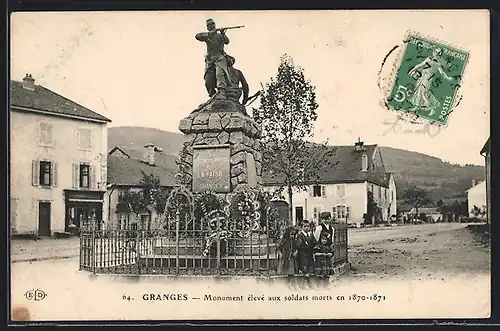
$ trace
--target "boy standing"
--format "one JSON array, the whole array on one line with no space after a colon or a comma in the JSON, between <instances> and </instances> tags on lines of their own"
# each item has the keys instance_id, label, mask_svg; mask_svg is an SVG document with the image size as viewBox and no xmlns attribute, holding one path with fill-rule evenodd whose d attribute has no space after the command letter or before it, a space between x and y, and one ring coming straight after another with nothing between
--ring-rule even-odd
<instances>
[{"instance_id":1,"label":"boy standing","mask_svg":"<svg viewBox=\"0 0 500 331\"><path fill-rule=\"evenodd\" d=\"M296 247L298 251L298 257L297 255L299 273L309 277L314 270L313 253L313 248L315 244L315 240L313 235L310 229L309 221L303 219L301 226L301 231L297 234L297 238Z\"/></svg>"}]
</instances>

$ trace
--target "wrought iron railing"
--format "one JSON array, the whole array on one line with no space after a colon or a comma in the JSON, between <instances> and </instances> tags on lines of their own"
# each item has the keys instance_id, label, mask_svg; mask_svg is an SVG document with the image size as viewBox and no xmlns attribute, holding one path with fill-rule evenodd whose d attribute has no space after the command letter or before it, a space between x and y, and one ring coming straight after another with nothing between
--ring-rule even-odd
<instances>
[{"instance_id":1,"label":"wrought iron railing","mask_svg":"<svg viewBox=\"0 0 500 331\"><path fill-rule=\"evenodd\" d=\"M185 222L167 222L163 227L149 230L132 226L125 228L115 228L105 227L98 229L91 224L84 224L80 230L80 269L96 273L127 274L163 274L186 275L251 275L272 276L277 274L278 258L277 248L278 241L268 227L251 232L228 231L222 229L236 229L236 225L220 224L224 221L222 217L216 221L216 230L204 227L203 223ZM347 224L335 224L334 244L334 265L340 265L348 262L347 249Z\"/></svg>"}]
</instances>

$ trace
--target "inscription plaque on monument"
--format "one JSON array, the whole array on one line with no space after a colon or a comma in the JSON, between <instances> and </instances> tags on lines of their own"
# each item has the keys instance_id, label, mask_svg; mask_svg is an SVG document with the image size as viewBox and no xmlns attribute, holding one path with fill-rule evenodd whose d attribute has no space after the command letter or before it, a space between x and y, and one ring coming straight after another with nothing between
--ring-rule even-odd
<instances>
[{"instance_id":1,"label":"inscription plaque on monument","mask_svg":"<svg viewBox=\"0 0 500 331\"><path fill-rule=\"evenodd\" d=\"M230 192L230 151L229 146L225 145L219 146L193 146L193 178L192 187L194 192L212 191L218 193L225 193Z\"/></svg>"}]
</instances>

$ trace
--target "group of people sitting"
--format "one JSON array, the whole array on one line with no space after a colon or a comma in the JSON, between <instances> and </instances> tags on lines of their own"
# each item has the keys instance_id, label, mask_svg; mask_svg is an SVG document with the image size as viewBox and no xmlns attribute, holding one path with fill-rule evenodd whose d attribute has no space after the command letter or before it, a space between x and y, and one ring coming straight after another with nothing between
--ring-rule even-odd
<instances>
[{"instance_id":1,"label":"group of people sitting","mask_svg":"<svg viewBox=\"0 0 500 331\"><path fill-rule=\"evenodd\" d=\"M304 220L296 226L290 226L286 228L277 249L279 258L278 273L284 275L288 275L290 285L297 285L295 279L297 278L303 280L302 285L307 287L311 285L311 276L324 285L328 284L330 275L333 275L334 269L334 229L330 222L330 213L321 213L319 217L319 223L317 226L312 222Z\"/></svg>"}]
</instances>

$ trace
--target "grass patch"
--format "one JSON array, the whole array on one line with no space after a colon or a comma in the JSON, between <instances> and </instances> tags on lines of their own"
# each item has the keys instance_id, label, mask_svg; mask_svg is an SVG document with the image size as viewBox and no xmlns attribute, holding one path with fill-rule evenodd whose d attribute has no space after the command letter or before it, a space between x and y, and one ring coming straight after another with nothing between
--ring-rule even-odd
<instances>
[{"instance_id":1,"label":"grass patch","mask_svg":"<svg viewBox=\"0 0 500 331\"><path fill-rule=\"evenodd\" d=\"M487 245L488 247L491 243L491 225L489 224L469 224L466 228L470 231L473 236L475 242L483 246Z\"/></svg>"}]
</instances>

